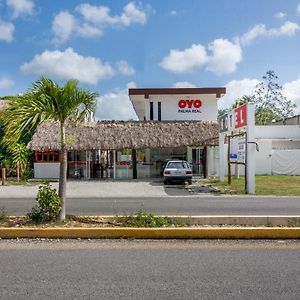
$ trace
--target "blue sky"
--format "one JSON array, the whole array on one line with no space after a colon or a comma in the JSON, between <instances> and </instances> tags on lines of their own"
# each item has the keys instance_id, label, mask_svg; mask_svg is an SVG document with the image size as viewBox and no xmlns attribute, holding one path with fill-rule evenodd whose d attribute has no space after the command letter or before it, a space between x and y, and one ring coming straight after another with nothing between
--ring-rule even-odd
<instances>
[{"instance_id":1,"label":"blue sky","mask_svg":"<svg viewBox=\"0 0 300 300\"><path fill-rule=\"evenodd\" d=\"M238 97L250 93L267 70L275 70L286 96L300 106L300 0L254 0L250 1L232 0L190 0L108 1L12 0L0 0L0 96L17 94L26 91L35 80L44 75L62 83L71 78L79 80L80 86L99 93L97 117L104 119L126 119L136 117L128 100L128 87L183 87L187 86L208 87L223 86L227 87L227 95L219 102L221 107L227 107Z\"/></svg>"}]
</instances>

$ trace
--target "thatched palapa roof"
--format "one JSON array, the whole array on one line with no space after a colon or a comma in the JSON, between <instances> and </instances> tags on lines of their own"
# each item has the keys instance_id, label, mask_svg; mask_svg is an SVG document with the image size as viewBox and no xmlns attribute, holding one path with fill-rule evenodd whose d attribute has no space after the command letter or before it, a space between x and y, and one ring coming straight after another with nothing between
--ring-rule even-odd
<instances>
[{"instance_id":1,"label":"thatched palapa roof","mask_svg":"<svg viewBox=\"0 0 300 300\"><path fill-rule=\"evenodd\" d=\"M91 150L95 149L108 150L114 149L119 150L127 148L143 149L148 148L162 148L187 146L216 145L218 141L218 123L213 121L100 121L81 124L72 127L70 126L66 129L67 150ZM34 150L59 150L60 146L60 135L59 124L54 122L48 122L38 127L37 130L27 148Z\"/></svg>"}]
</instances>

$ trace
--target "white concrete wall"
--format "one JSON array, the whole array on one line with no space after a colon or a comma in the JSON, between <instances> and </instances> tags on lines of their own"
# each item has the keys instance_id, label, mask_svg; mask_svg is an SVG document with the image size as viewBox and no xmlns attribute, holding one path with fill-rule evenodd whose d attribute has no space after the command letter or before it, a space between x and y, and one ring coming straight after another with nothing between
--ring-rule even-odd
<instances>
[{"instance_id":1,"label":"white concrete wall","mask_svg":"<svg viewBox=\"0 0 300 300\"><path fill-rule=\"evenodd\" d=\"M297 142L292 143L288 141L275 142L270 139L257 139L256 141L259 146L259 152L256 152L255 157L255 165L256 175L270 175L274 173L272 169L272 157L274 150L278 149L285 149L287 154L293 149L297 149ZM229 145L225 144L224 154L225 160L224 164L225 170L225 174L228 175L227 158L227 151ZM244 166L240 164L239 169L239 174L243 176L245 171L244 170ZM231 170L233 175L235 175L235 165L232 165ZM293 174L296 175L300 175L300 174ZM274 142L276 146L274 147ZM275 172L279 173L278 171ZM282 173L283 175L283 170Z\"/></svg>"},{"instance_id":2,"label":"white concrete wall","mask_svg":"<svg viewBox=\"0 0 300 300\"><path fill-rule=\"evenodd\" d=\"M271 126L255 126L255 138L260 139L300 139L300 126L298 125L285 125L275 126L269 125Z\"/></svg>"},{"instance_id":3,"label":"white concrete wall","mask_svg":"<svg viewBox=\"0 0 300 300\"><path fill-rule=\"evenodd\" d=\"M58 179L59 177L59 173L60 163L56 163L52 162L53 163L34 163L34 178L37 179Z\"/></svg>"},{"instance_id":4,"label":"white concrete wall","mask_svg":"<svg viewBox=\"0 0 300 300\"><path fill-rule=\"evenodd\" d=\"M272 172L272 162L271 158L272 152L272 140L261 139L257 139L256 142L258 143L259 147L259 152L256 152L255 157L256 174L258 175L262 175L271 174Z\"/></svg>"},{"instance_id":5,"label":"white concrete wall","mask_svg":"<svg viewBox=\"0 0 300 300\"><path fill-rule=\"evenodd\" d=\"M161 119L164 120L217 120L217 100L216 95L208 94L207 95L201 94L198 95L150 95L149 99L145 99L145 111L147 120L151 119L150 118L150 112L149 108L150 106L149 102L153 102L154 121L158 119L158 102L161 101ZM199 100L202 102L202 106L199 109L200 112L185 112L187 113L178 112L180 108L179 109L178 103L181 99L188 100ZM182 110L189 109L187 107ZM195 108L191 108L192 111Z\"/></svg>"}]
</instances>

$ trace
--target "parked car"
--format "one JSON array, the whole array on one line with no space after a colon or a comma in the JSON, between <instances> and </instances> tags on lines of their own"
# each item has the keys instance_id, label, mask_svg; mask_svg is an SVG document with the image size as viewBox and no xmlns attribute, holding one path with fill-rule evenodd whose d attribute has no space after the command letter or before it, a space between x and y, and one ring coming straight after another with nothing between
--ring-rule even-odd
<instances>
[{"instance_id":1,"label":"parked car","mask_svg":"<svg viewBox=\"0 0 300 300\"><path fill-rule=\"evenodd\" d=\"M193 174L190 165L187 161L181 160L171 160L169 161L168 161L165 168L164 169L164 174L163 172L164 178L164 184L167 184L171 182L183 182L187 181L190 185L192 182L192 178Z\"/></svg>"}]
</instances>

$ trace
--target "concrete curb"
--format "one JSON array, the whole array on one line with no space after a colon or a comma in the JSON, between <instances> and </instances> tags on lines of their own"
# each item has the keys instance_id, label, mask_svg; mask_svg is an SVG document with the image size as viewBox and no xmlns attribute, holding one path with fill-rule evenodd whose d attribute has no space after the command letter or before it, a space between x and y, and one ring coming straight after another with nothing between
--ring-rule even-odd
<instances>
[{"instance_id":1,"label":"concrete curb","mask_svg":"<svg viewBox=\"0 0 300 300\"><path fill-rule=\"evenodd\" d=\"M225 227L217 228L213 228L208 228L0 228L0 238L4 239L23 238L52 238L69 239L80 238L84 239L121 238L148 239L300 239L300 227L294 228L261 228L256 227L240 228Z\"/></svg>"}]
</instances>

